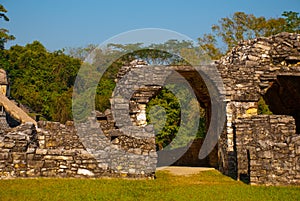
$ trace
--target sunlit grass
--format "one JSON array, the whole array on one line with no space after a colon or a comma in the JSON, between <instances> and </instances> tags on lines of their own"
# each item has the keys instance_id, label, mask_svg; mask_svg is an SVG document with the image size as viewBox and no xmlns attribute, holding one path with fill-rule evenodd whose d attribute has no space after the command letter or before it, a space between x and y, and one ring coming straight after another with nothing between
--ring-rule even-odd
<instances>
[{"instance_id":1,"label":"sunlit grass","mask_svg":"<svg viewBox=\"0 0 300 201\"><path fill-rule=\"evenodd\" d=\"M261 201L270 200L300 200L300 187L278 187L250 186L234 180L223 175L216 171L207 171L191 176L175 176L163 171L158 171L156 180L140 180L118 179L44 179L46 178L32 179L0 180L0 200L244 200L257 200Z\"/></svg>"}]
</instances>

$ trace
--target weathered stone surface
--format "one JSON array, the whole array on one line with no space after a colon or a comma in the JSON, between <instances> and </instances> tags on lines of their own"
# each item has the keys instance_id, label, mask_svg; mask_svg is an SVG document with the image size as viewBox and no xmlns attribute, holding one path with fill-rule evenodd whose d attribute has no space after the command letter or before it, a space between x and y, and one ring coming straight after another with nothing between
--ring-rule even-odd
<instances>
[{"instance_id":1,"label":"weathered stone surface","mask_svg":"<svg viewBox=\"0 0 300 201\"><path fill-rule=\"evenodd\" d=\"M118 141L113 144L109 144L106 137L103 138L103 142L96 142L100 149L97 153L92 154L88 152L81 142L73 123L68 121L65 126L56 122L38 122L39 128L37 129L31 124L22 124L21 126L11 129L6 133L0 135L0 143L4 145L0 149L0 178L29 177L37 177L41 176L46 177L94 177L109 176L116 177L120 176L125 172L130 172L127 177L144 177L146 178L154 176L154 170L148 171L150 163L155 166L156 156L151 155L152 160L141 162L142 153L147 152L148 157L149 153L153 149L155 141L151 139L147 140L137 139L127 136L122 132L118 131ZM122 162L122 170L112 169L111 161L118 163ZM107 133L115 128L113 123L106 123L104 129L107 129ZM107 111L105 118L106 122L110 117L111 113ZM82 128L87 128L90 126L82 124ZM120 145L115 149L114 144L115 144ZM90 135L89 140L94 141ZM128 155L124 151L128 150ZM127 161L129 157L131 161ZM100 122L104 119L99 119ZM131 164L138 163L134 165Z\"/></svg>"},{"instance_id":2,"label":"weathered stone surface","mask_svg":"<svg viewBox=\"0 0 300 201\"><path fill-rule=\"evenodd\" d=\"M295 147L295 144L300 141L295 131L295 127L289 125L294 124L294 118L287 116L274 116L276 115L267 116L259 115L261 116L256 116L240 118L235 121L234 125L237 131L241 131L239 135L236 135L236 145L238 166L237 174L238 178L243 179L242 177L246 175L248 176L252 184L284 185L291 184L299 184L300 182L297 177L300 173L297 158L299 158L300 154ZM250 139L245 131L245 128L250 129L253 137ZM287 130L289 134L287 135L282 133L282 130ZM281 129L276 129L280 123L281 125L282 123ZM286 180L287 176L289 176L290 180ZM289 141L290 138L297 140ZM289 122L287 124L283 124L285 122Z\"/></svg>"}]
</instances>

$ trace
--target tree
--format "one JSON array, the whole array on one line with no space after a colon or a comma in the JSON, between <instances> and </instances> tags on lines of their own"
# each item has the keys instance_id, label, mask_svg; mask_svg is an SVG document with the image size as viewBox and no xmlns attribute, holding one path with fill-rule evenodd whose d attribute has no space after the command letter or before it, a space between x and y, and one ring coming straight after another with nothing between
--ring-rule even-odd
<instances>
[{"instance_id":1,"label":"tree","mask_svg":"<svg viewBox=\"0 0 300 201\"><path fill-rule=\"evenodd\" d=\"M16 38L12 35L7 34L10 32L6 29L2 28L0 28L0 49L3 50L4 48L5 43L9 41L9 40L13 40ZM0 18L3 18L5 22L6 21L9 21L9 19L6 14L7 12L7 11L3 5L1 3L0 5Z\"/></svg>"},{"instance_id":2,"label":"tree","mask_svg":"<svg viewBox=\"0 0 300 201\"><path fill-rule=\"evenodd\" d=\"M203 34L205 35L201 38L198 38L198 42L199 46L203 49L203 51L207 53L210 58L214 60L220 58L222 54L222 51L218 48L217 47L217 41L215 36L211 34Z\"/></svg>"},{"instance_id":3,"label":"tree","mask_svg":"<svg viewBox=\"0 0 300 201\"><path fill-rule=\"evenodd\" d=\"M218 22L218 24L211 26L212 32L211 34L206 34L198 39L199 45L208 52L213 59L217 59L219 58L239 43L240 41L252 39L258 37L266 37L277 34L281 32L293 32L300 33L300 20L299 13L290 11L289 12L285 11L282 15L282 17L276 18L271 18L267 19L263 16L257 17L252 14L247 14L243 12L236 12L230 17L221 18ZM217 46L216 41L222 41L224 45L223 49Z\"/></svg>"},{"instance_id":4,"label":"tree","mask_svg":"<svg viewBox=\"0 0 300 201\"><path fill-rule=\"evenodd\" d=\"M285 26L285 30L288 32L293 32L300 33L300 18L299 13L291 11L286 11L284 12L283 12L282 16L285 17L286 24Z\"/></svg>"},{"instance_id":5,"label":"tree","mask_svg":"<svg viewBox=\"0 0 300 201\"><path fill-rule=\"evenodd\" d=\"M85 47L78 47L76 48L72 47L66 48L66 50L67 54L75 58L77 58L83 61L86 59L86 58L97 46L93 44L90 44Z\"/></svg>"},{"instance_id":6,"label":"tree","mask_svg":"<svg viewBox=\"0 0 300 201\"><path fill-rule=\"evenodd\" d=\"M72 118L71 111L72 89L78 70L81 65L81 61L66 55L61 51L49 52L46 49L40 42L34 40L34 42L25 46L13 46L8 50L4 50L0 52L4 58L0 59L0 66L6 70L10 78L11 90L11 96L19 102L27 106L40 115L49 120L59 121L63 123Z\"/></svg>"}]
</instances>

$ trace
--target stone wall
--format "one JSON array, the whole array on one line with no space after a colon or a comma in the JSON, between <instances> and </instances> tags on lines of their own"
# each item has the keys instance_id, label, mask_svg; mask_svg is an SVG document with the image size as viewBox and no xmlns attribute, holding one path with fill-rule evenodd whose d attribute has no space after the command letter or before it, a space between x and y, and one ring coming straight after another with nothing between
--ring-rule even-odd
<instances>
[{"instance_id":1,"label":"stone wall","mask_svg":"<svg viewBox=\"0 0 300 201\"><path fill-rule=\"evenodd\" d=\"M277 185L300 185L300 135L295 134L295 121L291 116L265 115L259 115L257 116L247 117L236 120L234 124L235 130L237 159L238 163L237 168L237 178L249 182L252 184Z\"/></svg>"},{"instance_id":2,"label":"stone wall","mask_svg":"<svg viewBox=\"0 0 300 201\"><path fill-rule=\"evenodd\" d=\"M81 141L72 122L67 122L65 126L56 122L39 122L37 130L33 124L27 123L6 131L0 133L0 178L29 177L100 177L106 176L115 177L153 178L155 170L148 167L153 167L147 160L140 161L139 155L148 154L144 151L152 148L150 142L142 142L149 147L144 148L134 140L129 139L120 133L117 139L115 137L113 142L107 144L99 142L99 146L107 145L102 148L101 158L96 157L88 152ZM134 150L135 155L126 153ZM130 156L131 160L125 158ZM155 165L156 160L152 161Z\"/></svg>"}]
</instances>

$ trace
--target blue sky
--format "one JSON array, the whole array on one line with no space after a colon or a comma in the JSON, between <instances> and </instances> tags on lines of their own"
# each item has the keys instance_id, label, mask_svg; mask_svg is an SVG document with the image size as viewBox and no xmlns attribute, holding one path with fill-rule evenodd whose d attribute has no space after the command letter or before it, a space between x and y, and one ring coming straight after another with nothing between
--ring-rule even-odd
<instances>
[{"instance_id":1,"label":"blue sky","mask_svg":"<svg viewBox=\"0 0 300 201\"><path fill-rule=\"evenodd\" d=\"M24 45L35 40L41 41L47 49L51 51L61 49L65 47L73 47L84 46L88 44L99 44L112 37L123 32L143 28L158 28L169 29L186 35L193 39L196 39L203 34L210 32L211 25L216 24L218 19L232 15L235 11L241 11L259 16L272 17L280 17L283 11L293 11L300 12L300 0L196 0L185 1L175 0L154 0L148 1L144 0L109 0L105 1L99 0L2 0L1 2L7 9L10 22L1 21L1 27L5 27L16 37L15 41L9 43L8 46L16 44Z\"/></svg>"}]
</instances>

